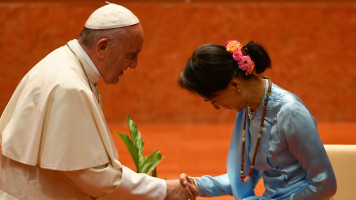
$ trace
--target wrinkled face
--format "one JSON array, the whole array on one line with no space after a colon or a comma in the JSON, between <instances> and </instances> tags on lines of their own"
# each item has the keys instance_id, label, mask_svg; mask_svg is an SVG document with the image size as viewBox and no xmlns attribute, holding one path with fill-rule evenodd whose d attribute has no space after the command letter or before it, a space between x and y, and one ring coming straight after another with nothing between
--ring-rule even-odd
<instances>
[{"instance_id":1,"label":"wrinkled face","mask_svg":"<svg viewBox=\"0 0 356 200\"><path fill-rule=\"evenodd\" d=\"M106 55L103 61L103 69L101 74L106 84L113 84L118 82L120 77L124 72L129 67L133 69L136 68L137 62L137 58L142 48L144 37L143 29L140 24L130 28L129 36L122 39L115 39L109 43Z\"/></svg>"},{"instance_id":2,"label":"wrinkled face","mask_svg":"<svg viewBox=\"0 0 356 200\"><path fill-rule=\"evenodd\" d=\"M213 97L208 99L204 99L205 101L209 101L215 109L219 110L220 109L224 109L235 110L238 112L242 111L247 105L247 103L244 99L242 94L241 96L241 92L238 92L236 88L231 85L230 84L227 88L216 93L216 96Z\"/></svg>"}]
</instances>

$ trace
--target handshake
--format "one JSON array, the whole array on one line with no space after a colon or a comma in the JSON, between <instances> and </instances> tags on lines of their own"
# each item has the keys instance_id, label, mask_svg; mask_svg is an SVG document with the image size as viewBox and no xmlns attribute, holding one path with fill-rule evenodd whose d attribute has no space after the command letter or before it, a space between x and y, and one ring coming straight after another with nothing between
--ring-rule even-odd
<instances>
[{"instance_id":1,"label":"handshake","mask_svg":"<svg viewBox=\"0 0 356 200\"><path fill-rule=\"evenodd\" d=\"M181 174L179 180L166 180L167 188L167 192L166 199L164 200L194 200L197 195L198 187L195 182L193 178L191 178L185 174Z\"/></svg>"}]
</instances>

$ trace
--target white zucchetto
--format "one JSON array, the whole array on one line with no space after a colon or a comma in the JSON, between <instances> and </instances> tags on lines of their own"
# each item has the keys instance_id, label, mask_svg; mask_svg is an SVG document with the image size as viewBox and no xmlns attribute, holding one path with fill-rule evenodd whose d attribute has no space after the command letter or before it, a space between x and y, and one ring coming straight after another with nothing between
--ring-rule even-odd
<instances>
[{"instance_id":1,"label":"white zucchetto","mask_svg":"<svg viewBox=\"0 0 356 200\"><path fill-rule=\"evenodd\" d=\"M139 20L131 11L124 7L116 4L110 3L108 3L108 4L104 6L99 8L96 10L91 14L86 22L85 27L89 29L109 29L114 28L125 27L137 24L139 23Z\"/></svg>"}]
</instances>

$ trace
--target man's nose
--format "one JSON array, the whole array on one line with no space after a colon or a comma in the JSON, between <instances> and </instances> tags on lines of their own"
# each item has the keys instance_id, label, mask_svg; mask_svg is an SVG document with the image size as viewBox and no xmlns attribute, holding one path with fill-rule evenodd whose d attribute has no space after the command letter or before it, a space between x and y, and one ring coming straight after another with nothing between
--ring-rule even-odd
<instances>
[{"instance_id":1,"label":"man's nose","mask_svg":"<svg viewBox=\"0 0 356 200\"><path fill-rule=\"evenodd\" d=\"M136 64L130 64L130 66L129 67L133 69L137 68L136 67Z\"/></svg>"},{"instance_id":2,"label":"man's nose","mask_svg":"<svg viewBox=\"0 0 356 200\"><path fill-rule=\"evenodd\" d=\"M133 60L135 61L131 61L129 65L130 68L135 69L137 65L137 60Z\"/></svg>"}]
</instances>

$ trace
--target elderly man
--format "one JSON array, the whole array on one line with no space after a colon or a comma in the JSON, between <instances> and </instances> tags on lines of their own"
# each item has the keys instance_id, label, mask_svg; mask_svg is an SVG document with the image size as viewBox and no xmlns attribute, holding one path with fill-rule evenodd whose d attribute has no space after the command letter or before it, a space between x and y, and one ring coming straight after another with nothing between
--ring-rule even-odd
<instances>
[{"instance_id":1,"label":"elderly man","mask_svg":"<svg viewBox=\"0 0 356 200\"><path fill-rule=\"evenodd\" d=\"M144 38L143 30L137 17L130 10L115 4L109 4L98 9L89 17L82 32L77 40L70 41L65 45L53 51L29 71L19 84L3 113L0 122L1 148L0 163L0 199L82 199L119 199L124 200L137 199L142 200L185 199L193 199L195 195L194 186L182 186L178 180L167 181L151 177L145 174L137 174L121 164L118 160L118 156L101 108L101 100L96 85L101 78L108 84L117 83L120 77L127 68L135 68L137 63L137 57L140 52Z\"/></svg>"}]
</instances>

